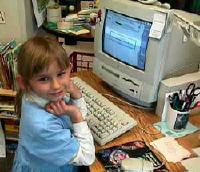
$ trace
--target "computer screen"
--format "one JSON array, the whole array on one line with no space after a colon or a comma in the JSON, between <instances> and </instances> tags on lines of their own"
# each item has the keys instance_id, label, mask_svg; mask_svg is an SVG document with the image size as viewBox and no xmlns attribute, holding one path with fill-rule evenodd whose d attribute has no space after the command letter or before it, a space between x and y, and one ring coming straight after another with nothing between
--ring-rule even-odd
<instances>
[{"instance_id":1,"label":"computer screen","mask_svg":"<svg viewBox=\"0 0 200 172\"><path fill-rule=\"evenodd\" d=\"M145 69L146 55L147 46L149 38L149 34L151 26L151 22L144 21L139 19L132 18L122 14L107 9L106 12L105 22L104 26L103 45L103 51L111 56L124 63L135 67L139 69L144 70Z\"/></svg>"},{"instance_id":2,"label":"computer screen","mask_svg":"<svg viewBox=\"0 0 200 172\"><path fill-rule=\"evenodd\" d=\"M157 99L160 81L171 77L197 71L200 60L199 56L200 52L200 48L189 39L187 39L187 29L186 31L175 23L174 20L173 10L164 9L153 5L146 5L135 1L127 0L101 0L99 6L101 13L100 22L96 24L94 48L95 46L95 56L93 64L93 72L99 76L104 81L111 86L111 88L128 101L133 102L146 107L154 106Z\"/></svg>"}]
</instances>

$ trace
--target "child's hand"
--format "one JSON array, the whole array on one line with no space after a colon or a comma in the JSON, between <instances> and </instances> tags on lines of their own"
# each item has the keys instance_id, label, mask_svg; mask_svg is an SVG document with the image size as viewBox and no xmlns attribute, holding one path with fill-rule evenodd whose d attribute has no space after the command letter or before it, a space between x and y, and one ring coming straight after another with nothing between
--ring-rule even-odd
<instances>
[{"instance_id":1,"label":"child's hand","mask_svg":"<svg viewBox=\"0 0 200 172\"><path fill-rule=\"evenodd\" d=\"M70 82L66 85L65 89L66 87L66 92L70 93L71 98L76 99L78 99L82 97L82 94L78 87L74 84L72 80L70 78Z\"/></svg>"},{"instance_id":2,"label":"child's hand","mask_svg":"<svg viewBox=\"0 0 200 172\"><path fill-rule=\"evenodd\" d=\"M73 123L83 122L82 121L84 120L80 111L79 108L74 105L72 105L66 104L64 100L60 100L55 102L50 102L50 103L46 105L45 109L49 112L56 115L69 115Z\"/></svg>"}]
</instances>

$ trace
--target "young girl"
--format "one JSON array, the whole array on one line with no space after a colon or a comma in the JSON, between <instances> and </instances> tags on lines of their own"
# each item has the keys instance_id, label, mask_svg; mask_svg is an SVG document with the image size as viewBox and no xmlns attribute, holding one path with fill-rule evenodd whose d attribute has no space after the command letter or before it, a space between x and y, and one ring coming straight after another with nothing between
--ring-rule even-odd
<instances>
[{"instance_id":1,"label":"young girl","mask_svg":"<svg viewBox=\"0 0 200 172\"><path fill-rule=\"evenodd\" d=\"M20 129L19 141L13 165L13 172L73 172L78 170L78 166L85 165L85 166L90 165L95 161L95 150L92 136L90 131L84 118L87 112L86 104L79 89L74 85L70 78L71 65L70 65L68 56L63 48L55 41L48 38L34 37L23 44L18 57L18 71L17 82L22 93L20 109L21 110ZM66 93L71 96L66 97Z\"/></svg>"}]
</instances>

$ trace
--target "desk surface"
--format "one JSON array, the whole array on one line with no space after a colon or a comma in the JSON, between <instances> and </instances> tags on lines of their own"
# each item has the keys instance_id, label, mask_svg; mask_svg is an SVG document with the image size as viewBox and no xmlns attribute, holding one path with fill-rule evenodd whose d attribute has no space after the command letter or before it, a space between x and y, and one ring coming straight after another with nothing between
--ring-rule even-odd
<instances>
[{"instance_id":1,"label":"desk surface","mask_svg":"<svg viewBox=\"0 0 200 172\"><path fill-rule=\"evenodd\" d=\"M109 143L103 146L95 145L96 149L96 151L104 149L113 146L136 140L143 140L149 147L149 143L154 140L165 136L160 133L155 135L151 135L146 133L142 130L139 128L142 128L151 133L159 133L156 129L152 127L152 124L159 121L160 117L156 115L154 111L150 111L138 109L126 104L127 103L123 103L116 99L107 97L107 98L133 117L138 123L138 125L132 129L116 139ZM81 71L83 72L73 73L72 76L78 76L102 94L111 94L114 96L118 97L110 88L109 86L94 74L90 72L86 71ZM180 145L181 145L185 148L191 151L192 148L199 147L200 145L200 141L197 136L200 136L200 131L197 132L181 138L176 139ZM184 167L179 163L170 163L166 162L166 167L171 171L176 172L185 171ZM105 170L101 163L100 163L97 158L94 164L90 166L90 171L93 172L100 172L105 171ZM190 122L195 125L199 127L200 127L200 114L196 115L194 115L190 117ZM157 156L161 161L165 161L163 156L161 154L151 147L150 147Z\"/></svg>"},{"instance_id":2,"label":"desk surface","mask_svg":"<svg viewBox=\"0 0 200 172\"><path fill-rule=\"evenodd\" d=\"M89 33L77 35L75 35L71 33L67 33L51 28L49 28L47 23L45 22L43 25L44 31L45 29L48 33L58 36L56 37L61 37L65 38L65 44L68 45L76 45L77 41L93 42L94 41L94 37L91 33L91 32Z\"/></svg>"}]
</instances>

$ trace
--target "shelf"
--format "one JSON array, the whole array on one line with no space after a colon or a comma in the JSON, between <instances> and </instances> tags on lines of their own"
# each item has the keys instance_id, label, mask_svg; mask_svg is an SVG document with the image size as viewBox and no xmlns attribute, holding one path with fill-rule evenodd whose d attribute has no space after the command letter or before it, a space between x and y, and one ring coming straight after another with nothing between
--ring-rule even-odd
<instances>
[{"instance_id":1,"label":"shelf","mask_svg":"<svg viewBox=\"0 0 200 172\"><path fill-rule=\"evenodd\" d=\"M6 136L5 139L11 141L18 141L20 139L18 138Z\"/></svg>"},{"instance_id":2,"label":"shelf","mask_svg":"<svg viewBox=\"0 0 200 172\"><path fill-rule=\"evenodd\" d=\"M7 119L18 120L18 118L16 117L8 116L0 114L0 119Z\"/></svg>"},{"instance_id":3,"label":"shelf","mask_svg":"<svg viewBox=\"0 0 200 172\"><path fill-rule=\"evenodd\" d=\"M16 96L16 91L6 89L0 88L0 96L14 97Z\"/></svg>"},{"instance_id":4,"label":"shelf","mask_svg":"<svg viewBox=\"0 0 200 172\"><path fill-rule=\"evenodd\" d=\"M10 89L6 89L0 88L0 98L1 108L0 117L0 121L3 127L5 138L6 141L13 141L17 142L19 137L18 130L16 130L19 126L19 119L17 115L15 115L15 113L14 109L15 103L16 91L14 91Z\"/></svg>"},{"instance_id":5,"label":"shelf","mask_svg":"<svg viewBox=\"0 0 200 172\"><path fill-rule=\"evenodd\" d=\"M15 115L14 114L14 106L15 102L16 92L12 90L4 89L0 88L0 103L1 108L0 119L10 119L17 120L17 116ZM5 114L7 113L3 111L8 111L8 113L12 113L14 115Z\"/></svg>"}]
</instances>

